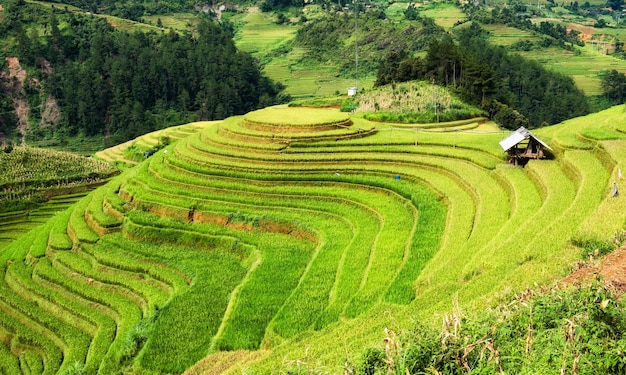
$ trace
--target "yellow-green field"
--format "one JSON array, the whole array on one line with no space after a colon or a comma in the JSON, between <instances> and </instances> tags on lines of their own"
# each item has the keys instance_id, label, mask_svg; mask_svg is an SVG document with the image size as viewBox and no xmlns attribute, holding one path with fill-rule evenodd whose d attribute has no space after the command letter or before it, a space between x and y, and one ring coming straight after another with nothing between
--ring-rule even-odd
<instances>
[{"instance_id":1,"label":"yellow-green field","mask_svg":"<svg viewBox=\"0 0 626 375\"><path fill-rule=\"evenodd\" d=\"M177 14L160 15L144 16L143 18L151 25L156 26L160 18L164 29L168 29L172 28L175 30L183 31L192 29L198 22L198 18L196 15L189 13L175 13Z\"/></svg>"},{"instance_id":2,"label":"yellow-green field","mask_svg":"<svg viewBox=\"0 0 626 375\"><path fill-rule=\"evenodd\" d=\"M318 64L308 67L302 67L299 61L307 52L300 48L293 48L287 55L273 57L263 66L263 71L269 77L285 85L285 92L296 98L301 97L324 96L347 92L347 88L355 85L355 79L339 78L335 66L324 67ZM290 41L294 38L297 26L277 25L274 21L274 15L257 12L250 12L241 20L242 26L236 37L237 47L262 59L273 50L284 45L290 45ZM364 87L372 87L374 77L366 77L359 86Z\"/></svg>"},{"instance_id":3,"label":"yellow-green field","mask_svg":"<svg viewBox=\"0 0 626 375\"><path fill-rule=\"evenodd\" d=\"M289 41L294 37L296 30L296 26L284 25L279 25L275 23L275 16L270 13L262 13L258 11L247 12L242 21L244 25L241 31L235 38L237 47L254 55L265 54L270 51Z\"/></svg>"},{"instance_id":4,"label":"yellow-green field","mask_svg":"<svg viewBox=\"0 0 626 375\"><path fill-rule=\"evenodd\" d=\"M466 19L466 15L457 7L453 4L448 4L440 3L435 6L427 6L426 9L421 9L421 7L417 7L420 15L434 19L437 25L441 26L449 30L458 21Z\"/></svg>"},{"instance_id":5,"label":"yellow-green field","mask_svg":"<svg viewBox=\"0 0 626 375\"><path fill-rule=\"evenodd\" d=\"M610 195L614 180L621 189L625 183L617 174L626 164L626 111L618 107L536 131L554 150L553 160L530 160L524 169L510 165L498 142L510 134L490 124L450 123L413 128L373 122L331 109L272 107L221 121L192 124L141 137L133 142L150 148L167 132L176 141L129 169L35 231L22 236L0 252L3 275L0 279L0 321L4 340L0 342L0 369L6 373L20 373L24 362L33 374L76 371L108 373L123 371L165 373L270 373L305 372L343 373L345 362L357 363L366 347L381 346L386 328L401 333L417 321L435 328L452 308L470 316L491 306L499 297L536 284L550 284L569 272L581 255L571 240L609 237L624 229L626 197ZM118 149L103 151L107 159L123 161L125 154Z\"/></svg>"},{"instance_id":6,"label":"yellow-green field","mask_svg":"<svg viewBox=\"0 0 626 375\"><path fill-rule=\"evenodd\" d=\"M584 91L586 95L600 95L602 92L600 84L601 82L601 72L614 69L622 73L626 72L626 61L595 52L589 44L585 47L580 49L580 54L575 54L571 52L555 48L526 52L520 52L521 55L539 62L547 68L552 70L572 77L576 83L578 87Z\"/></svg>"},{"instance_id":7,"label":"yellow-green field","mask_svg":"<svg viewBox=\"0 0 626 375\"><path fill-rule=\"evenodd\" d=\"M534 35L531 31L522 30L512 27L504 25L483 25L484 29L490 32L489 41L494 44L499 45L508 46L521 40L525 40L534 41L540 40L540 36Z\"/></svg>"}]
</instances>

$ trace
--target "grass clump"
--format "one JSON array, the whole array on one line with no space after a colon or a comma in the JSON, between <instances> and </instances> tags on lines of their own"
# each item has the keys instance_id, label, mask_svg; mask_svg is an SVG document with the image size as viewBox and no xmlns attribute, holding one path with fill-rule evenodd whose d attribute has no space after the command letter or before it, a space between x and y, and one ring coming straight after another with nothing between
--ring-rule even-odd
<instances>
[{"instance_id":1,"label":"grass clump","mask_svg":"<svg viewBox=\"0 0 626 375\"><path fill-rule=\"evenodd\" d=\"M581 249L581 255L583 258L603 256L626 244L626 231L619 231L610 238L604 238L597 235L585 234L580 234L574 237L571 241L573 245Z\"/></svg>"}]
</instances>

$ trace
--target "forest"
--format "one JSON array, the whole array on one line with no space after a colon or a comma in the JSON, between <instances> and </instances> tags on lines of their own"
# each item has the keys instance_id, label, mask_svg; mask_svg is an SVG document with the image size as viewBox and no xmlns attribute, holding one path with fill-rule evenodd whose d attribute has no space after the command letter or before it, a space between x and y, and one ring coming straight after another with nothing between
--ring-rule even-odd
<instances>
[{"instance_id":1,"label":"forest","mask_svg":"<svg viewBox=\"0 0 626 375\"><path fill-rule=\"evenodd\" d=\"M478 105L490 113L490 117L506 128L515 129L520 126L534 128L549 124L554 124L573 117L581 116L589 112L589 104L583 92L577 88L571 78L545 69L539 63L508 52L505 48L491 45L483 38L484 30L475 23L457 33L457 44L450 35L432 39L427 48L427 54L425 58L413 57L414 50L402 51L390 54L379 69L376 84L381 85L418 79L427 80L453 88L468 102Z\"/></svg>"},{"instance_id":2,"label":"forest","mask_svg":"<svg viewBox=\"0 0 626 375\"><path fill-rule=\"evenodd\" d=\"M49 10L16 1L5 7L6 18L0 31L0 37L15 41L12 50L3 52L18 57L20 62L35 79L27 82L25 89L33 124L38 121L40 108L48 95L55 98L61 114L59 123L55 127L29 129L33 138L74 136L80 134L87 136L104 136L109 144L116 144L153 130L195 120L221 119L276 103L280 86L261 74L257 61L249 55L236 49L230 35L212 20L201 19L193 32L178 33L172 30L157 33L123 32L111 27L104 18L77 15L53 8ZM1 124L10 124L12 114L3 114ZM45 29L42 37L36 27L40 23ZM6 125L0 129L6 135L8 130ZM0 101L0 105L7 102L5 95Z\"/></svg>"},{"instance_id":3,"label":"forest","mask_svg":"<svg viewBox=\"0 0 626 375\"><path fill-rule=\"evenodd\" d=\"M444 29L436 24L432 18L420 17L409 24L395 23L387 19L384 12L379 9L371 9L358 15L359 36L359 68L363 73L376 72L387 54L405 50L417 51L425 49L431 39L445 34ZM296 46L305 47L309 52L306 57L320 61L326 61L338 56L343 63L342 70L352 71L354 49L345 47L344 43L352 37L354 30L354 16L347 12L339 13L329 13L311 22L307 22L298 31L294 42Z\"/></svg>"},{"instance_id":4,"label":"forest","mask_svg":"<svg viewBox=\"0 0 626 375\"><path fill-rule=\"evenodd\" d=\"M9 0L4 8L0 36L9 41L2 57L16 56L30 77L21 94L30 109L27 129L21 129L28 141L64 139L75 136L102 137L107 145L113 145L154 130L195 120L219 119L290 100L289 96L280 92L284 87L262 75L259 61L234 47L232 21L220 23L208 13L197 13L200 23L184 31L160 28L148 33L121 31L100 16L68 12L60 6L43 7L17 0ZM576 32L545 21L533 26L523 12L527 8L497 6L489 13L482 7L469 5L464 9L467 19L448 32L431 18L421 15L414 6L406 7L403 21L389 19L383 7L361 8L358 13L359 33L359 71L361 75L377 75L376 85L419 79L448 86L473 105L479 106L503 127L512 129L522 126L534 128L597 110L568 77L549 71L537 63L517 55L514 51L533 49L546 44L572 49L583 44ZM324 12L309 20L301 16L292 46L306 49L302 64L314 66L331 62L340 66L340 79L353 75L354 12L341 10ZM490 45L487 31L478 22L485 24L507 24L541 35L533 42L524 40L507 47ZM4 90L0 90L0 138L15 139L17 118L11 96L11 82L4 80ZM624 101L623 73L610 72L603 77L604 98L613 105ZM49 125L43 112L50 98L58 105L59 116ZM292 2L271 0L260 5L262 12L294 5ZM98 12L109 12L118 5L114 0L91 3ZM192 5L184 1L160 2L169 9L189 9ZM142 16L156 13L146 8L157 3L140 2ZM77 2L72 4L88 10L90 5Z\"/></svg>"}]
</instances>

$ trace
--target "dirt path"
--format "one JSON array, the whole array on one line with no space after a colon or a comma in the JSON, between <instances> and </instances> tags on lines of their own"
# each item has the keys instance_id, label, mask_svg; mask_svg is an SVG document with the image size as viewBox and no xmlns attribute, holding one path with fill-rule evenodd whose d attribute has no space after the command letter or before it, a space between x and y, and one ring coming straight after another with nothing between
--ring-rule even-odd
<instances>
[{"instance_id":1,"label":"dirt path","mask_svg":"<svg viewBox=\"0 0 626 375\"><path fill-rule=\"evenodd\" d=\"M602 259L591 264L587 263L561 281L566 284L578 284L582 282L591 280L600 275L605 281L619 290L623 293L626 292L626 247L622 247L611 253Z\"/></svg>"}]
</instances>

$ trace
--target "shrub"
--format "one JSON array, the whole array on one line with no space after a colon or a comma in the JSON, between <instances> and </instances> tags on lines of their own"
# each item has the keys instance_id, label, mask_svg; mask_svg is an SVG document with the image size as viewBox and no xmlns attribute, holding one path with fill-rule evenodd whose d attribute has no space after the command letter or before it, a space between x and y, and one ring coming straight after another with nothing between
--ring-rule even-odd
<instances>
[{"instance_id":1,"label":"shrub","mask_svg":"<svg viewBox=\"0 0 626 375\"><path fill-rule=\"evenodd\" d=\"M362 374L382 373L386 364L388 374L427 373L461 374L468 373L622 373L626 370L626 358L623 354L626 344L626 307L616 290L597 280L584 287L562 289L556 288L540 291L527 290L516 295L512 299L471 319L456 313L445 316L442 331L438 333L420 325L412 332L397 337L389 330L385 339L385 351L375 348L366 350L359 368Z\"/></svg>"},{"instance_id":2,"label":"shrub","mask_svg":"<svg viewBox=\"0 0 626 375\"><path fill-rule=\"evenodd\" d=\"M359 103L354 99L350 98L344 100L341 104L340 111L343 112L351 112L358 108Z\"/></svg>"}]
</instances>

